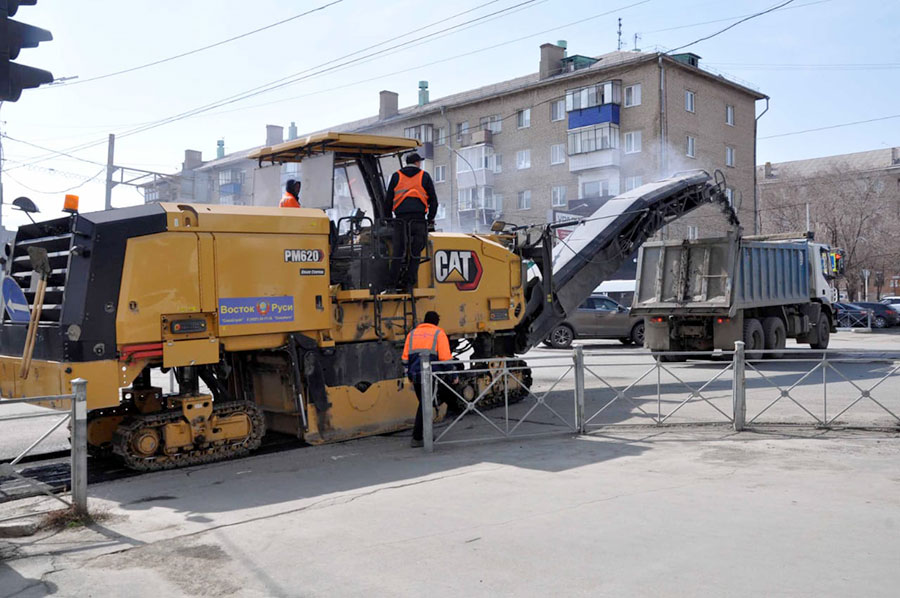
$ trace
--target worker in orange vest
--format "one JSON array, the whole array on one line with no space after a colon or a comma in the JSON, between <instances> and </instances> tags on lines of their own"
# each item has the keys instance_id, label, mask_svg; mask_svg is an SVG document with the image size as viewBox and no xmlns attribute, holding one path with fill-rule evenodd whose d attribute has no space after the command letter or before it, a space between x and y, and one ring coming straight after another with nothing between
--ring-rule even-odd
<instances>
[{"instance_id":1,"label":"worker in orange vest","mask_svg":"<svg viewBox=\"0 0 900 598\"><path fill-rule=\"evenodd\" d=\"M418 153L414 152L406 156L406 166L394 173L389 181L386 198L389 207L387 211L393 212L393 250L390 268L390 280L395 281L400 289L409 289L416 286L418 274L418 259L427 243L427 232L434 229L434 221L437 213L438 203L433 181L430 175L421 168L422 157Z\"/></svg>"},{"instance_id":2,"label":"worker in orange vest","mask_svg":"<svg viewBox=\"0 0 900 598\"><path fill-rule=\"evenodd\" d=\"M412 382L418 401L418 407L416 413L411 446L415 448L423 446L422 386L424 381L422 379L422 362L426 355L430 361L450 361L452 357L448 338L444 330L439 327L440 317L435 311L428 311L424 317L424 322L415 327L407 336L404 345L402 359L407 368L407 377ZM450 369L449 364L433 363L432 371L439 371Z\"/></svg>"},{"instance_id":3,"label":"worker in orange vest","mask_svg":"<svg viewBox=\"0 0 900 598\"><path fill-rule=\"evenodd\" d=\"M285 191L281 199L279 207L286 208L300 208L299 195L301 187L301 182L290 178L286 183Z\"/></svg>"}]
</instances>

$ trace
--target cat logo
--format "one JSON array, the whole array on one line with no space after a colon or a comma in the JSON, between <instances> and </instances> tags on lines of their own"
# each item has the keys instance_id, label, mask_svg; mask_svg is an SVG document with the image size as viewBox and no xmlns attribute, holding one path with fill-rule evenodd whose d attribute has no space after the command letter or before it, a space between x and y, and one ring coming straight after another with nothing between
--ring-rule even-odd
<instances>
[{"instance_id":1,"label":"cat logo","mask_svg":"<svg viewBox=\"0 0 900 598\"><path fill-rule=\"evenodd\" d=\"M472 291L478 287L483 271L482 265L476 253L472 251L454 250L439 250L434 253L434 270L437 283L455 283L457 288L462 291Z\"/></svg>"}]
</instances>

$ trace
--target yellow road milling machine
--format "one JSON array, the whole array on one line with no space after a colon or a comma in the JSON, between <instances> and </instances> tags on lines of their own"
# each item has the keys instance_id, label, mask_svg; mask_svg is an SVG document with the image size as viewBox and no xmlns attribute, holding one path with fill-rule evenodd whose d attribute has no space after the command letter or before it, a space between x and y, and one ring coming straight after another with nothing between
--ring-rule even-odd
<instances>
[{"instance_id":1,"label":"yellow road milling machine","mask_svg":"<svg viewBox=\"0 0 900 598\"><path fill-rule=\"evenodd\" d=\"M427 248L413 266L419 268L418 285L409 292L390 291L391 239L398 224L385 204L385 179L418 144L412 139L327 132L260 150L251 155L263 167L300 162L304 209L195 204L159 203L71 216L22 226L0 260L4 269L4 308L0 331L0 397L9 398L69 393L75 377L88 380L88 443L93 454L114 454L135 470L156 470L244 455L258 447L266 430L292 434L313 445L410 428L417 402L400 360L404 337L429 309L438 312L456 354L469 350L482 368L500 368L493 358L518 356L535 345L663 224L705 203L718 202L728 212L722 186L703 173L691 173L644 186L613 199L576 226L563 245L552 247L553 226L517 227L496 223L492 235L429 232ZM493 373L460 373L457 391L472 399L490 385ZM177 393L165 393L150 374L172 370L178 383ZM525 369L509 392L510 401L525 398L532 379ZM40 314L33 343L28 343L28 312ZM480 407L504 403L500 388L479 401ZM524 264L530 260L538 265L542 277L527 281ZM7 286L24 290L25 307L10 298ZM21 376L26 343L31 345L27 375Z\"/></svg>"}]
</instances>

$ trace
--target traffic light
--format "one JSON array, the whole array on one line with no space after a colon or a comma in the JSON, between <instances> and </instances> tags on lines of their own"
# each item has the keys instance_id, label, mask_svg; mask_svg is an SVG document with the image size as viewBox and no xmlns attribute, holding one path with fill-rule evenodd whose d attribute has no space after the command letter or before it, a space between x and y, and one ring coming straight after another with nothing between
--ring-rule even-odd
<instances>
[{"instance_id":1,"label":"traffic light","mask_svg":"<svg viewBox=\"0 0 900 598\"><path fill-rule=\"evenodd\" d=\"M0 0L0 101L14 102L18 100L23 89L34 88L53 81L53 75L47 71L13 62L18 56L21 49L38 47L39 43L52 40L52 34L46 30L13 20L11 17L15 15L20 5L35 5L38 0Z\"/></svg>"}]
</instances>

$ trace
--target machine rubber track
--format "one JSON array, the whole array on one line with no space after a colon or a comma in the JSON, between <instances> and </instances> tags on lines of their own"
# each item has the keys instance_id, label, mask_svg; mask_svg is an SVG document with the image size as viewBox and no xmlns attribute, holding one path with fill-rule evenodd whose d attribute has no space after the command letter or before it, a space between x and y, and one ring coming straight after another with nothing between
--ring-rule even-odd
<instances>
[{"instance_id":1,"label":"machine rubber track","mask_svg":"<svg viewBox=\"0 0 900 598\"><path fill-rule=\"evenodd\" d=\"M245 412L250 419L252 426L252 434L239 440L211 444L173 454L159 454L147 457L134 454L131 450L133 436L140 430L147 427L160 428L183 417L181 410L144 415L132 415L117 428L113 440L113 452L124 460L125 466L138 471L148 472L209 463L244 456L259 447L265 433L265 422L263 414L255 404L247 401L232 401L213 406L213 415L226 416Z\"/></svg>"},{"instance_id":2,"label":"machine rubber track","mask_svg":"<svg viewBox=\"0 0 900 598\"><path fill-rule=\"evenodd\" d=\"M490 393L479 400L476 407L481 411L503 407L507 401L511 405L522 401L529 393L521 389L509 393L507 397L504 396L502 383L498 382L494 384L498 391ZM519 370L515 370L509 374L513 376L518 374L524 387L530 389L533 379L530 367ZM450 410L459 413L465 409L465 404L456 396L451 393L447 393L447 401ZM525 360L509 361L509 367L522 367L526 365ZM489 368L489 363L474 363L472 369L485 369ZM465 376L465 372L461 370L460 375ZM479 394L476 390L475 397Z\"/></svg>"}]
</instances>

